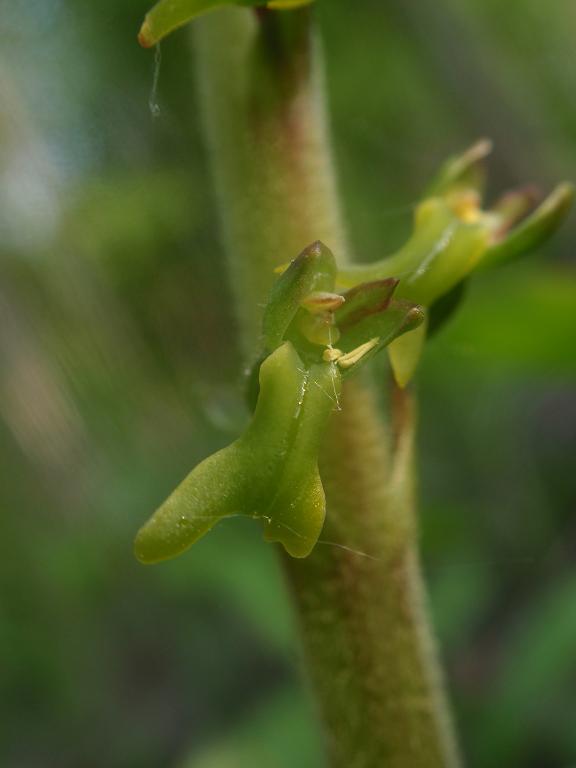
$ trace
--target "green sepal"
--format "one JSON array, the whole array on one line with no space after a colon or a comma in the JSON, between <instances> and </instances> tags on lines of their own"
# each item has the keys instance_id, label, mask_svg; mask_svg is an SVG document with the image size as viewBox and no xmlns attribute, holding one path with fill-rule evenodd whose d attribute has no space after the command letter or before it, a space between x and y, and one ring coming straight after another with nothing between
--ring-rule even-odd
<instances>
[{"instance_id":1,"label":"green sepal","mask_svg":"<svg viewBox=\"0 0 576 768\"><path fill-rule=\"evenodd\" d=\"M395 278L387 278L385 279L362 283L343 294L344 302L335 310L335 320L341 332L346 332L346 330L367 317L386 310L390 303L399 281Z\"/></svg>"},{"instance_id":2,"label":"green sepal","mask_svg":"<svg viewBox=\"0 0 576 768\"><path fill-rule=\"evenodd\" d=\"M353 284L359 280L381 280L393 276L399 281L394 295L400 299L430 308L440 299L448 294L462 282L480 261L488 246L492 232L492 222L487 222L481 217L470 223L458 216L449 201L441 197L427 198L416 210L414 232L407 244L395 254L369 266L352 268L339 273L338 280L340 284ZM420 358L427 332L422 308L414 309L409 317L413 324L408 322L395 337L386 339L389 349L389 356L395 378L400 386L405 387L413 376Z\"/></svg>"},{"instance_id":3,"label":"green sepal","mask_svg":"<svg viewBox=\"0 0 576 768\"><path fill-rule=\"evenodd\" d=\"M244 434L232 444L206 459L196 467L140 530L135 541L135 555L142 563L155 563L175 556L186 550L223 518L244 515L263 521L266 540L280 542L293 557L305 557L310 553L320 535L325 515L325 500L317 466L319 444L326 422L340 391L340 373L333 363L322 363L306 369L292 345L286 342L264 361L260 368L260 392L253 419Z\"/></svg>"},{"instance_id":4,"label":"green sepal","mask_svg":"<svg viewBox=\"0 0 576 768\"><path fill-rule=\"evenodd\" d=\"M445 225L440 236L430 244L427 255L401 280L395 295L429 306L448 292L463 279L477 266L485 252L490 238L490 230L481 223L468 224L459 220L439 198L433 198L422 204L429 209L425 215L436 221L437 227L443 220Z\"/></svg>"},{"instance_id":5,"label":"green sepal","mask_svg":"<svg viewBox=\"0 0 576 768\"><path fill-rule=\"evenodd\" d=\"M533 185L528 185L521 188L510 190L505 193L494 203L490 209L490 214L494 216L496 224L495 237L501 239L507 234L516 223L522 220L529 214L533 212L540 198L538 191Z\"/></svg>"},{"instance_id":6,"label":"green sepal","mask_svg":"<svg viewBox=\"0 0 576 768\"><path fill-rule=\"evenodd\" d=\"M482 266L489 266L516 258L536 249L556 231L564 220L572 205L575 191L574 185L566 182L557 186L555 190L538 206L534 212L526 218L502 240L488 248L482 259Z\"/></svg>"},{"instance_id":7,"label":"green sepal","mask_svg":"<svg viewBox=\"0 0 576 768\"><path fill-rule=\"evenodd\" d=\"M336 275L336 261L331 251L319 240L310 245L297 257L290 264L273 285L268 303L264 312L263 323L264 344L268 351L272 351L282 344L289 327L299 311L305 312L301 308L302 301L310 294L317 292L329 292L333 291Z\"/></svg>"},{"instance_id":8,"label":"green sepal","mask_svg":"<svg viewBox=\"0 0 576 768\"><path fill-rule=\"evenodd\" d=\"M384 348L392 346L402 336L412 336L411 332L418 329L425 321L425 312L423 308L406 301L400 300L393 302L388 310L370 323L374 328L374 336L368 337L367 342L374 341L374 345L351 366L342 371L343 377L353 374L363 365ZM350 335L346 340L346 345L339 345L347 348L342 351L351 353L363 344L350 347ZM339 367L342 367L342 360L339 360ZM364 327L363 331L368 330Z\"/></svg>"},{"instance_id":9,"label":"green sepal","mask_svg":"<svg viewBox=\"0 0 576 768\"><path fill-rule=\"evenodd\" d=\"M485 172L482 161L492 152L493 145L489 139L481 139L474 144L461 154L449 158L442 167L426 191L425 197L444 196L462 189L473 189L481 192L485 181Z\"/></svg>"},{"instance_id":10,"label":"green sepal","mask_svg":"<svg viewBox=\"0 0 576 768\"><path fill-rule=\"evenodd\" d=\"M354 372L381 350L400 336L418 327L424 320L425 314L423 308L407 300L397 300L392 298L397 282L394 278L359 285L344 295L345 302L335 313L335 320L340 332L338 348L347 355L371 341L375 342L354 364L344 368L342 372L345 377Z\"/></svg>"},{"instance_id":11,"label":"green sepal","mask_svg":"<svg viewBox=\"0 0 576 768\"><path fill-rule=\"evenodd\" d=\"M201 15L212 10L226 6L257 7L266 7L279 10L290 9L309 4L314 0L159 0L146 15L138 36L138 40L142 46L148 48L154 46L170 33Z\"/></svg>"}]
</instances>

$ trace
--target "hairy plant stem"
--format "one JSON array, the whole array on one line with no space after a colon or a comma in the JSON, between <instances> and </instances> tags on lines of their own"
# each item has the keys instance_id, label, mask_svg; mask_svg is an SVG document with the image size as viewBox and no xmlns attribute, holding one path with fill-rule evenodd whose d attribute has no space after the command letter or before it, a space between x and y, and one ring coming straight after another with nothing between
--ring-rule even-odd
<instances>
[{"instance_id":1,"label":"hairy plant stem","mask_svg":"<svg viewBox=\"0 0 576 768\"><path fill-rule=\"evenodd\" d=\"M438 768L459 764L428 621L419 566L413 492L414 405L409 394L393 387L390 402L394 422L388 431L382 423L371 382L364 378L347 384L325 439L320 465L327 498L327 519L321 543L307 560L283 559L298 611L305 650L324 723L330 764L339 768ZM337 199L325 118L320 51L311 31L309 10L282 13L229 10L202 18L196 29L197 57L202 106L244 347L248 356L257 349L262 306L274 278L273 267L288 262L313 240L322 239L341 260L349 256Z\"/></svg>"}]
</instances>

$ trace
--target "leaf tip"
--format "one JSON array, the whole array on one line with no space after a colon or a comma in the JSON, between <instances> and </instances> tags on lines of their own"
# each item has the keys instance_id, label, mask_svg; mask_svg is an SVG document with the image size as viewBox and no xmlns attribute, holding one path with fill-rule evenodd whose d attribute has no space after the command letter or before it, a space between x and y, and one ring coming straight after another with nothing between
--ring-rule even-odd
<instances>
[{"instance_id":1,"label":"leaf tip","mask_svg":"<svg viewBox=\"0 0 576 768\"><path fill-rule=\"evenodd\" d=\"M138 34L138 41L142 48L148 49L154 46L156 42L153 36L151 27L147 19L145 19L142 25Z\"/></svg>"},{"instance_id":2,"label":"leaf tip","mask_svg":"<svg viewBox=\"0 0 576 768\"><path fill-rule=\"evenodd\" d=\"M148 535L146 530L147 524L138 531L133 544L133 554L137 561L144 565L149 565L158 562L158 558L153 556Z\"/></svg>"}]
</instances>

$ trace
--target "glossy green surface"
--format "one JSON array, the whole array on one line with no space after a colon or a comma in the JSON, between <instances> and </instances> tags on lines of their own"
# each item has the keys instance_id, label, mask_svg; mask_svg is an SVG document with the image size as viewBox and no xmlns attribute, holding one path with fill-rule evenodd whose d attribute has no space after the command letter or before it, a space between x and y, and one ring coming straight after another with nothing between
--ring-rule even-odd
<instances>
[{"instance_id":1,"label":"glossy green surface","mask_svg":"<svg viewBox=\"0 0 576 768\"><path fill-rule=\"evenodd\" d=\"M322 242L316 242L307 247L298 257L294 259L273 286L270 299L265 309L263 319L263 334L266 348L271 351L281 344L288 329L301 307L302 303L309 295L319 291L333 291L336 277L336 262L333 254Z\"/></svg>"},{"instance_id":2,"label":"glossy green surface","mask_svg":"<svg viewBox=\"0 0 576 768\"><path fill-rule=\"evenodd\" d=\"M318 309L318 304L334 286L337 271L334 256L325 245L317 241L305 249L280 275L273 286L263 319L263 337L266 350L259 365L257 402L250 426L238 440L199 463L137 534L134 553L141 562L154 563L181 554L222 519L242 515L262 521L267 541L280 542L291 556L304 557L310 553L321 532L325 514L325 497L317 466L320 443L330 412L338 408L342 377L350 375L391 342L424 321L423 309L409 301L391 299L398 281L392 280L361 284L339 298L336 294L328 294L330 310ZM327 329L327 337L311 333L311 322ZM331 338L338 339L338 349L333 348Z\"/></svg>"},{"instance_id":3,"label":"glossy green surface","mask_svg":"<svg viewBox=\"0 0 576 768\"><path fill-rule=\"evenodd\" d=\"M260 367L260 392L254 416L247 430L237 441L201 462L188 476L139 532L135 544L135 554L143 563L154 563L182 553L223 518L244 515L263 522L266 540L280 542L293 557L304 557L309 553L318 539L324 521L325 501L317 466L319 442L329 414L336 405L340 386L340 376L335 365L327 363L306 368L288 341L268 357Z\"/></svg>"},{"instance_id":4,"label":"glossy green surface","mask_svg":"<svg viewBox=\"0 0 576 768\"><path fill-rule=\"evenodd\" d=\"M287 10L309 4L315 0L159 0L147 14L140 30L139 41L143 47L152 47L172 32L207 12L228 6L253 7L267 7L277 10Z\"/></svg>"}]
</instances>

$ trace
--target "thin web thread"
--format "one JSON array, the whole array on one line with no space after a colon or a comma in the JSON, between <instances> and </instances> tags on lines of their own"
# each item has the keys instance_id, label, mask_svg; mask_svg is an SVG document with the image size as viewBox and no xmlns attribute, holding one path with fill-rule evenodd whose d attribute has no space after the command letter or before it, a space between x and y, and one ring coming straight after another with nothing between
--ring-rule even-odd
<instances>
[{"instance_id":1,"label":"thin web thread","mask_svg":"<svg viewBox=\"0 0 576 768\"><path fill-rule=\"evenodd\" d=\"M149 108L152 118L156 119L161 116L161 109L158 100L158 89L160 72L162 59L160 42L155 47L155 54L153 74L152 83L148 103Z\"/></svg>"},{"instance_id":2,"label":"thin web thread","mask_svg":"<svg viewBox=\"0 0 576 768\"><path fill-rule=\"evenodd\" d=\"M290 526L280 521L276 521L266 515L249 515L242 513L232 513L221 516L195 516L194 520L217 521L215 522L236 518L246 518L261 521L279 526L298 538L309 542L309 537L305 536ZM371 554L362 550L356 549L344 544L324 539L318 539L316 545L333 547L349 553L355 556L370 560L379 563L384 563L386 559ZM453 562L449 563L450 567L470 567L478 564L491 563L497 563L496 559L477 558L458 562ZM545 555L527 555L523 557L515 557L512 561L509 559L505 562L512 562L521 565L535 565L541 558L545 559Z\"/></svg>"}]
</instances>

